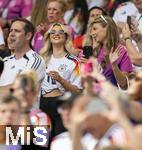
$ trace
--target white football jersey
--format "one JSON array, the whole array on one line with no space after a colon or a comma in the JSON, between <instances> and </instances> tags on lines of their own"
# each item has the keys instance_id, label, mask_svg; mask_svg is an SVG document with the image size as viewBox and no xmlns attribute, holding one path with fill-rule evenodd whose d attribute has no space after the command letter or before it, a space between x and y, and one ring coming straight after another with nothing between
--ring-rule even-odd
<instances>
[{"instance_id":1,"label":"white football jersey","mask_svg":"<svg viewBox=\"0 0 142 150\"><path fill-rule=\"evenodd\" d=\"M73 56L69 54L67 54L67 55L61 58L56 58L52 55L50 60L46 68L46 74L41 86L42 90L42 95L46 94L46 93L50 92L55 89L59 89L63 94L65 91L65 90L61 84L57 81L51 78L48 74L48 72L53 71L54 71L58 72L60 76L70 83L77 86L79 88L81 88L81 79L79 71L79 65L78 61L75 56Z\"/></svg>"},{"instance_id":2,"label":"white football jersey","mask_svg":"<svg viewBox=\"0 0 142 150\"><path fill-rule=\"evenodd\" d=\"M72 140L71 140L69 132L64 132L60 134L55 137L51 143L51 148L49 149L54 150L73 150L72 144ZM97 142L96 138L95 140L94 137L90 134L89 133L85 134L81 139L81 142L84 149L87 150L93 150Z\"/></svg>"},{"instance_id":3,"label":"white football jersey","mask_svg":"<svg viewBox=\"0 0 142 150\"><path fill-rule=\"evenodd\" d=\"M14 55L9 56L4 59L4 70L0 78L0 86L5 86L13 83L15 79L18 74L19 73L25 71L29 69L34 69L37 74L38 80L40 80L40 81L44 78L46 66L44 61L42 57L37 54L37 53L32 50L28 51L22 58L18 59L16 59Z\"/></svg>"}]
</instances>

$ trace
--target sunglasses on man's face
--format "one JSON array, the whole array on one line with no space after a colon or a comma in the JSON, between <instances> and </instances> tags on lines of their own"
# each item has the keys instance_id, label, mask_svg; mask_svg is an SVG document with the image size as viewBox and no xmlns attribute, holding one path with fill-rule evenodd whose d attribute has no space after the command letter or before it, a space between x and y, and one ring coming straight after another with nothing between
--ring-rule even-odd
<instances>
[{"instance_id":1,"label":"sunglasses on man's face","mask_svg":"<svg viewBox=\"0 0 142 150\"><path fill-rule=\"evenodd\" d=\"M53 35L56 34L60 34L61 35L65 34L64 30L50 30L50 32L49 33Z\"/></svg>"}]
</instances>

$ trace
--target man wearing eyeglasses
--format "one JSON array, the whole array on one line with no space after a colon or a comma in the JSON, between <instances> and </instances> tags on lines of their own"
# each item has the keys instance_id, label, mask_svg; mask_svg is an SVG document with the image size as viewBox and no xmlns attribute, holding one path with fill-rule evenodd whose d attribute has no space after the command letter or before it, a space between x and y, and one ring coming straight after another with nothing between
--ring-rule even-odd
<instances>
[{"instance_id":1,"label":"man wearing eyeglasses","mask_svg":"<svg viewBox=\"0 0 142 150\"><path fill-rule=\"evenodd\" d=\"M1 93L2 93L6 92L9 87L13 82L18 74L26 70L32 69L36 71L38 78L39 82L40 80L41 82L44 77L45 71L45 63L43 59L35 52L32 50L32 46L31 42L34 34L34 28L32 24L28 20L24 19L17 19L12 22L9 34L9 42L8 42L10 49L13 49L14 51L14 55L9 56L11 57L6 57L4 60L4 66L5 64L4 70L1 76L0 81L0 89Z\"/></svg>"}]
</instances>

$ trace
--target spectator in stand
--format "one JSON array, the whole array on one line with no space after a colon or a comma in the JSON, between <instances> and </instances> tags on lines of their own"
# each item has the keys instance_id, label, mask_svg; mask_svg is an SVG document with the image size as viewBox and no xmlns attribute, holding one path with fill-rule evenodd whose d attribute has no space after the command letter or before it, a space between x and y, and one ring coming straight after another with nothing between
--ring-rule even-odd
<instances>
[{"instance_id":1,"label":"spectator in stand","mask_svg":"<svg viewBox=\"0 0 142 150\"><path fill-rule=\"evenodd\" d=\"M83 35L85 32L87 27L88 17L88 8L86 0L81 0L83 1L77 0L73 0L72 2L72 6L73 5L71 9L66 12L64 18L66 23L70 25L74 30L75 34L75 37L81 35Z\"/></svg>"},{"instance_id":2,"label":"spectator in stand","mask_svg":"<svg viewBox=\"0 0 142 150\"><path fill-rule=\"evenodd\" d=\"M71 114L72 108L73 108L75 103L79 96L80 97L85 98L80 94L82 93L75 93L67 92L62 96L61 95L60 99L63 103L59 106L58 111L61 115L62 120L64 125L67 130L67 131L64 132L60 134L55 137L51 144L51 150L57 150L55 149L62 150L66 147L69 149L73 149L72 144L73 140L72 142L71 132L70 130L72 129ZM86 134L81 138L81 142L82 142L84 147L86 150L93 149L95 144L96 144L97 140L95 140L90 134ZM91 98L91 97L87 95L87 97Z\"/></svg>"},{"instance_id":3,"label":"spectator in stand","mask_svg":"<svg viewBox=\"0 0 142 150\"><path fill-rule=\"evenodd\" d=\"M17 134L18 131L17 130L18 125L19 125L20 111L21 106L18 98L17 98L11 94L6 94L5 96L0 98L0 146L2 149L6 149L9 147L5 145L6 141L6 126L10 126L12 129L14 135ZM17 145L14 147L20 148L19 145Z\"/></svg>"},{"instance_id":4,"label":"spectator in stand","mask_svg":"<svg viewBox=\"0 0 142 150\"><path fill-rule=\"evenodd\" d=\"M20 101L21 105L21 110L20 124L30 124L36 127L36 126L41 127L45 127L46 131L47 129L47 134L45 135L47 139L47 142L42 146L47 147L48 145L51 129L51 122L49 116L43 112L38 108L36 107L39 107L38 100L39 88L39 84L35 71L31 70L28 71L26 71L17 76L17 77L12 86L11 91ZM40 132L39 130L38 134Z\"/></svg>"},{"instance_id":5,"label":"spectator in stand","mask_svg":"<svg viewBox=\"0 0 142 150\"><path fill-rule=\"evenodd\" d=\"M83 46L88 46L92 47L93 51L93 56L97 58L98 59L98 63L100 64L102 68L102 72L107 79L108 80L109 80L115 85L119 84L120 86L121 87L125 89L127 86L127 80L125 75L131 72L132 72L132 65L129 58L127 54L126 48L122 45L120 43L119 34L118 29L115 23L110 16L102 16L102 15L98 17L90 24L88 34L86 37L87 39L86 45ZM85 62L85 57L84 60Z\"/></svg>"},{"instance_id":6,"label":"spectator in stand","mask_svg":"<svg viewBox=\"0 0 142 150\"><path fill-rule=\"evenodd\" d=\"M51 0L47 2L46 7L44 6L45 9L44 10L42 15L44 16L45 12L46 14L44 20L46 20L46 21L42 23L42 21L37 27L36 25L37 31L35 34L33 42L34 48L37 53L39 53L40 49L44 46L44 35L46 32L50 27L53 23L57 23L58 22L64 24L65 24L64 20L63 19L64 14L66 10L66 4L61 0ZM71 39L75 38L74 37L73 31L71 27L67 25L68 29L70 33ZM74 52L73 50L73 54L77 54ZM40 9L43 9L42 4L41 6L42 8ZM35 2L38 3L38 2L39 1ZM36 9L35 11L37 11ZM38 12L39 14L39 11Z\"/></svg>"},{"instance_id":7,"label":"spectator in stand","mask_svg":"<svg viewBox=\"0 0 142 150\"><path fill-rule=\"evenodd\" d=\"M76 100L70 113L70 124L71 124L70 128L70 132L72 139L72 146L74 150L82 149L80 150L86 149L85 145L85 141L89 143L87 147L91 147L87 149L103 149L103 148L108 146L115 145L121 148L125 148L125 147L127 143L127 136L125 132L121 126L115 121L110 120L108 116L102 115L110 111L108 106L105 100L98 97L94 97L90 98L89 97L84 95L80 97ZM87 141L87 137L84 141L81 140L85 133L91 134L90 136L90 140ZM95 144L91 143L93 139L95 142L96 140Z\"/></svg>"},{"instance_id":8,"label":"spectator in stand","mask_svg":"<svg viewBox=\"0 0 142 150\"><path fill-rule=\"evenodd\" d=\"M130 105L129 97L123 93L119 92L117 88L104 79L104 76L98 72L96 68L95 67L93 73L92 72L91 77L96 80L99 84L100 85L100 89L98 94L101 98L102 99L89 98L89 96L86 96L79 98L76 100L70 113L70 133L72 138L73 150L84 149L84 145L85 141L82 142L81 139L84 135L84 133L91 133L95 139L97 138L98 140L96 146L95 144L95 149L102 149L111 145L119 146L117 147L119 148L126 149L130 149L131 146L135 147L136 149L141 147L141 142L139 139L142 135L142 133L139 129L139 133L138 131L136 131L137 126L133 127L130 121L129 122L130 117L128 117L128 113L131 117L131 113L135 110L135 116L138 109L133 109L134 105ZM67 138L67 133L61 140L57 138L57 142L55 138L55 144L59 146L60 143ZM65 112L67 117L68 114L66 109L60 112L64 113L64 118L65 116ZM106 127L110 126L111 124L112 122L112 126L105 133ZM139 80L139 83L137 83L137 87L133 85L133 88L138 88L138 84L142 81ZM139 76L137 76L137 79L141 77L139 73ZM94 88L92 88L93 93L94 92ZM138 139L135 139L135 135L136 137ZM99 137L103 136L102 138ZM105 123L102 122L105 121ZM139 109L140 111L140 106ZM141 115L142 117L142 112Z\"/></svg>"},{"instance_id":9,"label":"spectator in stand","mask_svg":"<svg viewBox=\"0 0 142 150\"><path fill-rule=\"evenodd\" d=\"M19 18L21 19L16 19L12 22L9 35L9 45L10 49L14 49L14 55L9 56L4 59L4 66L5 64L4 70L1 76L0 83L0 89L3 93L6 92L14 81L17 75L18 74L24 70L33 69L35 70L38 76L38 80L40 81L44 78L45 72L45 63L43 59L36 53L32 50L31 42L34 34L34 28L31 22L25 19L23 19Z\"/></svg>"},{"instance_id":10,"label":"spectator in stand","mask_svg":"<svg viewBox=\"0 0 142 150\"><path fill-rule=\"evenodd\" d=\"M5 95L2 99L1 97L0 104L0 124L3 125L18 125L19 123L20 112L21 106L18 98L17 98L10 94Z\"/></svg>"},{"instance_id":11,"label":"spectator in stand","mask_svg":"<svg viewBox=\"0 0 142 150\"><path fill-rule=\"evenodd\" d=\"M2 27L6 27L8 22L7 22L10 18L10 20L13 19L17 18L18 17L26 17L30 15L32 9L33 1L34 0L0 0L0 24Z\"/></svg>"},{"instance_id":12,"label":"spectator in stand","mask_svg":"<svg viewBox=\"0 0 142 150\"><path fill-rule=\"evenodd\" d=\"M79 70L79 65L78 61L75 56L69 54L68 49L72 48L73 47L68 47L68 43L70 42L70 36L65 26L58 23L54 23L47 32L46 35L46 42L44 47L41 51L41 55L43 56L47 63L46 73L43 83L42 81L41 92L40 107L43 111L48 113L51 119L52 125L51 138L52 138L56 135L64 131L64 129L59 114L57 113L57 109L59 101L58 100L58 96L59 96L63 95L65 91L69 91L74 92L80 91L81 85Z\"/></svg>"},{"instance_id":13,"label":"spectator in stand","mask_svg":"<svg viewBox=\"0 0 142 150\"><path fill-rule=\"evenodd\" d=\"M89 14L88 27L89 25L92 21L94 21L95 18L100 15L106 15L106 12L100 7L95 6L90 9L89 10ZM79 36L74 39L74 44L75 48L82 49L83 47L83 42L85 35L86 34Z\"/></svg>"},{"instance_id":14,"label":"spectator in stand","mask_svg":"<svg viewBox=\"0 0 142 150\"><path fill-rule=\"evenodd\" d=\"M126 24L127 20L127 16L131 16L135 21L133 21L133 23L136 22L136 25L141 32L142 34L142 19L141 15L142 11L142 1L140 0L132 0L121 4L116 10L113 17L114 20L121 29L123 28L125 22Z\"/></svg>"},{"instance_id":15,"label":"spectator in stand","mask_svg":"<svg viewBox=\"0 0 142 150\"><path fill-rule=\"evenodd\" d=\"M138 68L140 70L142 69L140 68L142 65L142 55L141 50L142 50L140 46L139 52L136 47L132 41L133 37L134 34L135 36L135 42L136 40L138 44L139 41L141 44L142 40L142 34L137 30L135 30L135 33L132 32L129 27L128 24L124 24L126 25L124 26L122 31L123 35L123 37L125 40L125 42L129 56L132 62L135 66L136 68L136 72Z\"/></svg>"}]
</instances>

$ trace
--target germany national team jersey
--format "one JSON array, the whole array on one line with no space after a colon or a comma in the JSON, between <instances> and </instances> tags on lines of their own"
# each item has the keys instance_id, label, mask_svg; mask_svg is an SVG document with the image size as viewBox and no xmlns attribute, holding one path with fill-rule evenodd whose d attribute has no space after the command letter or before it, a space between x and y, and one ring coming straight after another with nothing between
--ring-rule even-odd
<instances>
[{"instance_id":1,"label":"germany national team jersey","mask_svg":"<svg viewBox=\"0 0 142 150\"><path fill-rule=\"evenodd\" d=\"M46 68L46 73L45 77L41 86L42 88L42 95L43 95L50 92L55 89L59 89L63 94L65 91L65 90L61 84L57 81L51 78L48 74L48 72L53 71L57 71L62 78L63 78L70 83L77 86L79 88L81 88L81 84L80 80L81 80L79 72L79 65L78 61L76 57L69 54L67 54L67 55L61 58L56 58L52 55L47 67Z\"/></svg>"},{"instance_id":2,"label":"germany national team jersey","mask_svg":"<svg viewBox=\"0 0 142 150\"><path fill-rule=\"evenodd\" d=\"M22 58L18 59L16 59L14 55L7 57L4 59L4 70L0 78L0 86L5 86L13 83L18 73L22 72L26 70L31 69L35 70L37 74L39 80L42 80L44 78L46 66L44 61L41 56L40 56L35 52L32 50L28 51Z\"/></svg>"}]
</instances>

